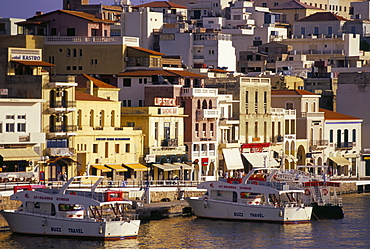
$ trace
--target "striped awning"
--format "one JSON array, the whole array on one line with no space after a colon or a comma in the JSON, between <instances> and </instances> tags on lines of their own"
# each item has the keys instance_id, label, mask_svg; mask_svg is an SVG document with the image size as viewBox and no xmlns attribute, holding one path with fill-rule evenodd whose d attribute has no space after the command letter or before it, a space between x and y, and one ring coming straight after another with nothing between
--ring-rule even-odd
<instances>
[{"instance_id":1,"label":"striped awning","mask_svg":"<svg viewBox=\"0 0 370 249\"><path fill-rule=\"evenodd\" d=\"M116 170L116 172L124 172L129 170L125 168L118 164L106 164L103 166L106 166L112 169Z\"/></svg>"},{"instance_id":2,"label":"striped awning","mask_svg":"<svg viewBox=\"0 0 370 249\"><path fill-rule=\"evenodd\" d=\"M27 161L32 160L38 160L41 158L40 157L33 149L29 148L24 148L26 149L0 149L0 154L3 158L4 161L10 161L25 160Z\"/></svg>"},{"instance_id":3,"label":"striped awning","mask_svg":"<svg viewBox=\"0 0 370 249\"><path fill-rule=\"evenodd\" d=\"M148 169L149 168L139 163L126 163L124 164L127 168L128 167L135 171L147 171Z\"/></svg>"},{"instance_id":4,"label":"striped awning","mask_svg":"<svg viewBox=\"0 0 370 249\"><path fill-rule=\"evenodd\" d=\"M93 167L97 169L102 171L103 172L109 172L112 170L102 165L90 165Z\"/></svg>"}]
</instances>

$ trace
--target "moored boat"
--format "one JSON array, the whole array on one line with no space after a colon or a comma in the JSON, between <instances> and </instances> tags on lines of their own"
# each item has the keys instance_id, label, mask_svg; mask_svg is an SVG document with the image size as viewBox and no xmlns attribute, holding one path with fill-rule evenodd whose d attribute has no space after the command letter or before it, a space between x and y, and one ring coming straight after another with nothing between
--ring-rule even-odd
<instances>
[{"instance_id":1,"label":"moored boat","mask_svg":"<svg viewBox=\"0 0 370 249\"><path fill-rule=\"evenodd\" d=\"M55 189L28 189L13 194L9 199L23 202L16 210L4 210L0 211L3 216L8 223L10 228L13 232L26 234L83 237L94 239L113 240L137 238L140 222L137 215L129 212L129 207L133 202L120 198L119 200L115 198L98 200L95 190L104 177L78 176L70 179L62 188L55 191ZM92 184L90 192L84 196L78 195L76 190L70 189L76 182L78 186Z\"/></svg>"},{"instance_id":2,"label":"moored boat","mask_svg":"<svg viewBox=\"0 0 370 249\"><path fill-rule=\"evenodd\" d=\"M195 215L199 217L207 218L226 219L250 221L288 223L303 223L310 222L312 211L312 207L304 205L302 199L304 192L302 189L293 189L279 190L266 184L259 184L255 182L248 181L247 177L240 179L235 179L231 181L209 181L198 184L197 189L204 189L207 191L202 197L189 197L185 199L192 208Z\"/></svg>"}]
</instances>

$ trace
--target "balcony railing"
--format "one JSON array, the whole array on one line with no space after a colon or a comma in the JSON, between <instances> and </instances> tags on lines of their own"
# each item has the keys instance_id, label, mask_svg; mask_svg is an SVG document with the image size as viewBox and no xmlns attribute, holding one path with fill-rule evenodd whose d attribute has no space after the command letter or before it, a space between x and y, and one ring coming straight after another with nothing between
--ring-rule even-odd
<instances>
[{"instance_id":1,"label":"balcony railing","mask_svg":"<svg viewBox=\"0 0 370 249\"><path fill-rule=\"evenodd\" d=\"M76 132L77 130L77 126L75 125L53 125L55 126L50 126L49 131L50 132Z\"/></svg>"},{"instance_id":2,"label":"balcony railing","mask_svg":"<svg viewBox=\"0 0 370 249\"><path fill-rule=\"evenodd\" d=\"M209 118L217 118L219 117L219 113L218 110L214 109L200 109L196 111L196 114L197 120Z\"/></svg>"},{"instance_id":3,"label":"balcony railing","mask_svg":"<svg viewBox=\"0 0 370 249\"><path fill-rule=\"evenodd\" d=\"M75 153L75 149L73 148L46 148L46 155L51 156L59 156L70 155L74 155Z\"/></svg>"},{"instance_id":4,"label":"balcony railing","mask_svg":"<svg viewBox=\"0 0 370 249\"><path fill-rule=\"evenodd\" d=\"M353 148L354 144L354 142L343 142L339 143L336 143L335 145L337 149L349 149Z\"/></svg>"},{"instance_id":5,"label":"balcony railing","mask_svg":"<svg viewBox=\"0 0 370 249\"><path fill-rule=\"evenodd\" d=\"M311 150L312 150L319 149L317 150L323 149L328 146L328 140L311 140L310 143Z\"/></svg>"},{"instance_id":6,"label":"balcony railing","mask_svg":"<svg viewBox=\"0 0 370 249\"><path fill-rule=\"evenodd\" d=\"M50 101L50 108L75 108L76 106L76 101Z\"/></svg>"},{"instance_id":7,"label":"balcony railing","mask_svg":"<svg viewBox=\"0 0 370 249\"><path fill-rule=\"evenodd\" d=\"M177 147L178 145L178 139L164 139L166 140L162 140L161 145L163 147Z\"/></svg>"}]
</instances>

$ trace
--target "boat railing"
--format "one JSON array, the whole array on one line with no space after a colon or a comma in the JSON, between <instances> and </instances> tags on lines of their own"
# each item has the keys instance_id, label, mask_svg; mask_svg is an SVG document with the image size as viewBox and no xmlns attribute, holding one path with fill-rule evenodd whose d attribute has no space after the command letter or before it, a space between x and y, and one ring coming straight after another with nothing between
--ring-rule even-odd
<instances>
[{"instance_id":1,"label":"boat railing","mask_svg":"<svg viewBox=\"0 0 370 249\"><path fill-rule=\"evenodd\" d=\"M278 190L286 190L286 187L283 186L288 186L287 183L283 182L279 182L265 181L254 181L248 180L247 183L249 184L253 184L257 183L259 185L270 187L271 187Z\"/></svg>"}]
</instances>

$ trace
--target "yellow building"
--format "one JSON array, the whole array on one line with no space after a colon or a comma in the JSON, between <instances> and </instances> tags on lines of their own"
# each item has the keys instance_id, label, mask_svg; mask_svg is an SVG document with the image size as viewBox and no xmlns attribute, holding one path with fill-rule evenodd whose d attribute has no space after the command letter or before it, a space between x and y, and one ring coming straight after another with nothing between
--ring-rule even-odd
<instances>
[{"instance_id":1,"label":"yellow building","mask_svg":"<svg viewBox=\"0 0 370 249\"><path fill-rule=\"evenodd\" d=\"M87 173L97 175L103 175L116 180L120 180L128 178L133 178L142 179L142 174L137 174L138 171L146 171L146 167L139 164L139 159L142 158L142 132L131 127L121 127L120 112L120 107L121 103L118 99L119 88L112 86L90 76L83 74L78 77L78 89L85 92L76 91L76 121L78 133L73 142L79 164L78 173L80 175ZM104 98L96 96L106 96Z\"/></svg>"},{"instance_id":2,"label":"yellow building","mask_svg":"<svg viewBox=\"0 0 370 249\"><path fill-rule=\"evenodd\" d=\"M181 179L190 179L191 177L192 167L187 163L186 148L184 144L184 119L185 117L183 108L172 106L154 106L152 107L122 107L122 114L121 118L123 126L130 126L141 129L145 135L144 140L144 155L147 165L151 167L151 176L156 180L171 179L177 176Z\"/></svg>"}]
</instances>

